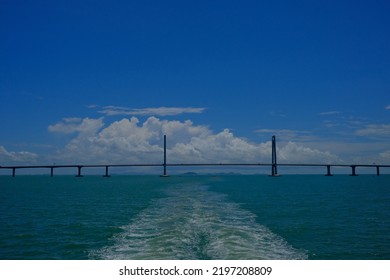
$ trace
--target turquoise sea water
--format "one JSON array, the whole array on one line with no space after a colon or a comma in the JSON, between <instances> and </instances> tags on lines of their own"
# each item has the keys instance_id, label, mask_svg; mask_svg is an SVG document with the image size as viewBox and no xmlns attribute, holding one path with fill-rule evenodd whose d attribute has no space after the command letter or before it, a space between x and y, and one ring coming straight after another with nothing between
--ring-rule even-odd
<instances>
[{"instance_id":1,"label":"turquoise sea water","mask_svg":"<svg viewBox=\"0 0 390 280\"><path fill-rule=\"evenodd\" d=\"M51 178L47 176L0 176L0 259L390 259L390 176L372 176L366 175L355 177L343 175L328 177L317 175L288 175L276 178L265 176L235 175L231 176L173 176L165 179L155 176L114 176L107 178L92 176L77 178L70 176L58 176Z\"/></svg>"}]
</instances>

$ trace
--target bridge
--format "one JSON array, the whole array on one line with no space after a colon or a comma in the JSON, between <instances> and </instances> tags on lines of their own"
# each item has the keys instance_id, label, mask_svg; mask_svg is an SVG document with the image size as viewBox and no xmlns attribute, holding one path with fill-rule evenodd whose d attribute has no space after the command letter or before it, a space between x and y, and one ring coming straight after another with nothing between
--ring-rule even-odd
<instances>
[{"instance_id":1,"label":"bridge","mask_svg":"<svg viewBox=\"0 0 390 280\"><path fill-rule=\"evenodd\" d=\"M53 177L55 169L66 168L73 168L77 170L76 177L83 177L82 173L82 169L91 168L101 168L105 171L103 177L110 177L109 169L121 167L162 167L162 172L161 177L168 177L167 168L170 167L180 167L221 166L255 166L259 167L263 166L267 167L271 167L271 172L270 176L275 177L280 176L278 172L278 167L321 167L326 168L325 176L333 176L331 169L334 167L342 167L351 168L351 172L350 176L358 176L356 168L371 168L375 169L376 175L380 177L380 168L389 168L390 165L370 164L325 164L321 163L317 164L289 163L277 163L276 146L276 137L272 136L272 163L167 163L167 151L166 144L167 142L166 135L164 135L164 148L163 163L137 164L105 164L77 165L79 164L71 165L31 165L9 166L0 166L0 169L5 169L12 170L12 176L16 177L16 170L25 169L50 169L50 176Z\"/></svg>"}]
</instances>

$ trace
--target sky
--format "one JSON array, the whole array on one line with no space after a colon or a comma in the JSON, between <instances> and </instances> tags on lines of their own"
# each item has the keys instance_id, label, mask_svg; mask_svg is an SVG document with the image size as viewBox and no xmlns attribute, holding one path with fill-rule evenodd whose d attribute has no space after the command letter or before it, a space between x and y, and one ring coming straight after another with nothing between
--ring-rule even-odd
<instances>
[{"instance_id":1,"label":"sky","mask_svg":"<svg viewBox=\"0 0 390 280\"><path fill-rule=\"evenodd\" d=\"M172 162L267 162L271 161L271 137L276 134L279 163L333 163L390 164L390 2L385 0L273 1L190 1L164 1L150 0L136 1L96 0L92 1L0 0L0 165L49 164L153 163L162 161L163 135L168 137L168 160Z\"/></svg>"}]
</instances>

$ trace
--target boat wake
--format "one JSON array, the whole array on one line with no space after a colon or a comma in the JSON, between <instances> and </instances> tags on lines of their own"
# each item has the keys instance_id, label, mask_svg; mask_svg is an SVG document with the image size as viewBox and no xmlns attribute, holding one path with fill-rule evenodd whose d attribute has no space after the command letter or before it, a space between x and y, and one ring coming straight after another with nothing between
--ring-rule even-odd
<instances>
[{"instance_id":1,"label":"boat wake","mask_svg":"<svg viewBox=\"0 0 390 280\"><path fill-rule=\"evenodd\" d=\"M149 207L145 209L134 218L130 224L122 227L122 232L113 236L111 241L112 245L91 252L90 257L94 259L144 259L148 260L155 259L184 259L188 260L201 259L306 259L306 253L292 247L282 238L256 222L255 215L249 211L241 208L239 204L229 201L225 195L210 191L207 186L195 185L177 185L167 190L167 197L154 200Z\"/></svg>"}]
</instances>

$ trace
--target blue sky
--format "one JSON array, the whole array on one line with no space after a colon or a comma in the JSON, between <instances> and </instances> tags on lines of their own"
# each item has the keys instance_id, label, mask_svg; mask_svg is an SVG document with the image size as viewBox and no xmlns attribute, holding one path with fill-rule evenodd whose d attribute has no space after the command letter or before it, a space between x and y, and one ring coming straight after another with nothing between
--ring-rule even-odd
<instances>
[{"instance_id":1,"label":"blue sky","mask_svg":"<svg viewBox=\"0 0 390 280\"><path fill-rule=\"evenodd\" d=\"M383 1L137 1L36 1L0 0L0 160L3 165L10 164L93 161L98 162L122 162L126 160L156 161L161 151L161 134L170 134L169 152L172 160L223 161L270 161L269 142L273 134L277 135L281 161L367 163L390 163L390 34L389 1ZM231 156L220 155L231 148ZM97 150L116 155L107 156Z\"/></svg>"}]
</instances>

